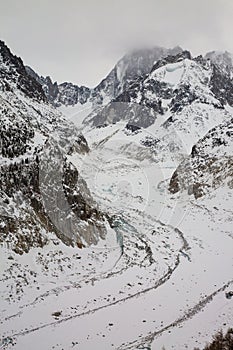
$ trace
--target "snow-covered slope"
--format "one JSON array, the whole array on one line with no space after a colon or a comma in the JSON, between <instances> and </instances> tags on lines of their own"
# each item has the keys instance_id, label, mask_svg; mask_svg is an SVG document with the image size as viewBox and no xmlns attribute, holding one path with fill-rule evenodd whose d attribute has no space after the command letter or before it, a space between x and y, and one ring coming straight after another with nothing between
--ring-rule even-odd
<instances>
[{"instance_id":1,"label":"snow-covered slope","mask_svg":"<svg viewBox=\"0 0 233 350\"><path fill-rule=\"evenodd\" d=\"M10 301L6 300L2 303L4 322L2 326L4 339L8 336L14 341L16 349L25 349L33 345L35 349L46 348L71 349L77 347L85 350L90 348L139 349L162 349L163 344L166 348L181 349L204 345L219 328L226 328L232 324L232 300L226 299L225 292L232 290L232 191L224 187L198 201L182 192L172 195L167 191L166 184L175 168L153 162L149 149L142 146L137 138L138 134L134 135L134 142L127 143L128 136L119 124L115 125L90 131L90 151L83 157L78 154L69 155L69 161L79 169L103 211L109 213L112 218L112 226L117 234L112 236L103 246L98 246L76 252L62 246L31 250L24 260L11 253L10 259L6 259L8 251L4 250L5 272L12 270L11 282L18 275L24 273L27 281L31 281L29 265L33 273L34 283L27 284L24 279L18 284L18 295L13 289ZM19 300L15 303L15 294L19 296ZM108 128L113 129L109 138ZM2 291L7 289L3 281ZM42 271L46 271L42 281ZM31 317L32 312L36 317Z\"/></svg>"},{"instance_id":2,"label":"snow-covered slope","mask_svg":"<svg viewBox=\"0 0 233 350\"><path fill-rule=\"evenodd\" d=\"M53 103L56 106L67 106L84 105L88 102L93 104L94 108L98 105L106 104L115 98L127 88L132 81L150 72L154 62L168 55L177 54L183 50L177 46L172 49L168 49L160 47L155 47L151 49L137 50L127 54L121 58L110 72L95 88L91 89L84 86L79 86L66 82L58 85L55 81L54 84L49 77L44 78L39 76L29 67L26 68L28 73L38 81L42 86L49 101Z\"/></svg>"},{"instance_id":3,"label":"snow-covered slope","mask_svg":"<svg viewBox=\"0 0 233 350\"><path fill-rule=\"evenodd\" d=\"M1 185L3 200L2 210L7 210L8 226L2 225L4 241L1 247L2 265L0 285L2 293L0 306L2 318L1 347L20 350L27 349L126 349L190 349L203 346L219 328L227 328L233 324L233 310L232 299L227 299L225 293L232 290L232 131L232 92L231 79L219 65L208 58L192 58L188 51L179 51L154 61L149 71L138 73L137 60L132 62L132 81L126 63L103 84L95 101L59 107L74 121L77 112L85 118L83 124L79 120L76 124L83 132L84 137L52 107L41 98L27 96L10 83L1 90L2 122L2 165L5 169ZM11 249L13 230L9 240L5 239L14 226L9 219L27 213L31 221L24 241L32 240L29 252L21 256ZM35 228L46 222L43 238L48 240L42 244L35 237ZM29 182L25 172L34 174L40 159L40 178ZM46 208L45 214L32 204L40 195ZM201 198L195 191L187 191L188 187L194 188L201 178L204 184L197 191L203 191ZM48 221L54 222L59 231L48 233ZM79 249L63 244L78 238ZM189 173L186 163L193 165ZM22 201L22 193L28 200ZM108 103L103 109L101 102ZM39 184L40 194L35 190ZM98 106L93 113L93 105ZM13 167L13 159L18 165ZM17 188L17 178L21 181ZM73 223L73 213L77 219ZM108 217L108 224L103 220Z\"/></svg>"},{"instance_id":4,"label":"snow-covered slope","mask_svg":"<svg viewBox=\"0 0 233 350\"><path fill-rule=\"evenodd\" d=\"M212 128L225 121L229 120L231 115L226 106L232 103L233 89L226 89L226 81L232 84L230 80L222 74L220 79L218 68L208 60L200 57L193 59L189 52L185 51L174 56L169 56L155 63L150 73L141 80L137 80L133 83L120 95L106 106L98 108L89 114L83 121L83 132L87 134L87 130L102 127L120 122L125 123L126 128L140 134L140 129L145 127L150 136L150 142L141 136L141 142L148 147L152 145L151 150L157 161L168 157L180 159L191 152L192 146ZM223 100L219 93L215 94L215 88L218 84L218 91L226 91L227 100Z\"/></svg>"},{"instance_id":5,"label":"snow-covered slope","mask_svg":"<svg viewBox=\"0 0 233 350\"><path fill-rule=\"evenodd\" d=\"M1 181L0 186L2 203L1 208L1 242L7 242L11 249L19 253L27 252L32 246L43 246L48 240L48 232L52 232L68 244L76 244L83 245L97 242L100 236L104 237L106 232L103 215L99 212L83 180L79 178L77 169L69 165L66 160L66 153L78 152L84 154L89 151L86 140L59 112L46 102L46 98L40 85L28 75L21 59L14 57L4 43L0 41L0 74L1 78L0 87L0 133L1 137L0 150ZM63 187L63 181L65 185L65 191Z\"/></svg>"}]
</instances>

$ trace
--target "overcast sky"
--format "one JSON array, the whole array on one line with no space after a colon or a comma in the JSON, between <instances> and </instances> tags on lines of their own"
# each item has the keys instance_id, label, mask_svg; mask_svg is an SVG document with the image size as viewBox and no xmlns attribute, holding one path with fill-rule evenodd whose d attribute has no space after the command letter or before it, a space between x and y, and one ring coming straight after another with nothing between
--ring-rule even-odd
<instances>
[{"instance_id":1,"label":"overcast sky","mask_svg":"<svg viewBox=\"0 0 233 350\"><path fill-rule=\"evenodd\" d=\"M233 0L95 0L0 0L0 27L1 39L5 41L14 53L22 57L25 63L42 75L48 75L59 82L70 81L79 85L95 86L111 69L119 58L128 50L144 46L157 46L172 47L178 45L190 50L195 55L212 50L227 50L233 53Z\"/></svg>"}]
</instances>

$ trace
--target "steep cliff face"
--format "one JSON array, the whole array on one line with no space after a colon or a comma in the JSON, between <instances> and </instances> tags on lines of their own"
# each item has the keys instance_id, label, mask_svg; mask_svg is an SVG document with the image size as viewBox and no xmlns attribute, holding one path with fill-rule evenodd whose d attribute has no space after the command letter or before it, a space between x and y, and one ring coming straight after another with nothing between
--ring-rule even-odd
<instances>
[{"instance_id":1,"label":"steep cliff face","mask_svg":"<svg viewBox=\"0 0 233 350\"><path fill-rule=\"evenodd\" d=\"M85 182L79 175L78 170L70 166L66 159L66 155L76 152L83 155L89 151L85 138L55 109L48 103L42 86L26 70L21 59L14 56L2 41L0 43L0 166L1 170L0 181L0 195L3 204L0 209L0 241L8 244L16 253L28 252L31 247L42 246L52 239L58 237L67 244L82 246L97 242L100 237L104 238L106 231L103 217L92 198Z\"/></svg>"}]
</instances>

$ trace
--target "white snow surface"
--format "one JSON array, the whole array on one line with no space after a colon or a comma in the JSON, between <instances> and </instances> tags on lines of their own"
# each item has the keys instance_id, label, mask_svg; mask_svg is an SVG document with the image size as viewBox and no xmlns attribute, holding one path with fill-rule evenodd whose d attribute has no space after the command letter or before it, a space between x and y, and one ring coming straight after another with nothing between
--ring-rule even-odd
<instances>
[{"instance_id":1,"label":"white snow surface","mask_svg":"<svg viewBox=\"0 0 233 350\"><path fill-rule=\"evenodd\" d=\"M149 132L127 135L119 123L108 127L91 130L86 134L91 150L88 155L82 156L75 154L69 157L87 183L93 196L103 211L115 216L115 229L109 228L106 242L102 241L96 246L80 250L65 246L52 236L51 244L42 249L33 249L27 254L19 256L11 252L5 247L1 247L1 256L4 263L1 267L1 289L2 341L11 336L15 345L7 346L18 350L32 349L79 349L83 350L98 349L163 349L192 349L196 346L203 347L217 329L227 329L233 322L233 306L232 299L226 299L225 292L232 289L233 242L232 227L232 204L233 192L227 187L222 187L205 197L198 200L184 194L170 195L167 190L167 183L177 165L175 161L166 160L155 161L150 149L143 147L140 141Z\"/></svg>"},{"instance_id":2,"label":"white snow surface","mask_svg":"<svg viewBox=\"0 0 233 350\"><path fill-rule=\"evenodd\" d=\"M166 82L174 89L181 84L190 84L198 95L205 98L184 107L182 111L174 114L172 124L163 125L171 115L169 111L157 118L152 126L134 133L126 132L124 123L119 123L103 128L93 129L85 127L83 131L91 150L84 156L74 154L68 158L77 168L80 174L85 180L101 210L114 218L112 229L106 221L107 237L96 245L83 249L68 247L51 234L48 238L50 243L42 249L36 248L21 256L12 252L8 244L0 246L1 261L0 270L0 293L1 331L0 348L22 350L80 349L85 350L133 349L174 350L192 349L197 346L203 348L215 332L233 326L233 299L227 299L225 293L233 289L233 255L232 210L233 190L223 185L198 200L182 192L172 196L167 190L169 180L180 161L190 153L193 145L212 128L225 121L232 115L232 108L220 109L214 107L218 102L207 87L206 81L210 79L211 69L202 70L194 61L186 59L181 62L166 65L151 73L148 78ZM11 101L9 108L12 114L22 111L16 118L20 122L27 119L27 115L33 116L30 121L37 130L28 157L36 147L42 146L51 131L58 140L64 136L63 128L67 127L68 136L72 135L70 124L49 106L37 103L32 106L16 90L14 96L9 92L2 95L5 103ZM60 107L60 111L77 126L82 128L82 122L92 110L92 105L85 104L72 107ZM152 149L144 146L142 142L148 139L160 142ZM12 215L20 215L20 211L10 201L8 208ZM41 130L35 126L43 120L45 125ZM162 100L163 106L169 106L169 100ZM11 125L10 116L5 124ZM1 164L6 163L8 159L1 159Z\"/></svg>"}]
</instances>

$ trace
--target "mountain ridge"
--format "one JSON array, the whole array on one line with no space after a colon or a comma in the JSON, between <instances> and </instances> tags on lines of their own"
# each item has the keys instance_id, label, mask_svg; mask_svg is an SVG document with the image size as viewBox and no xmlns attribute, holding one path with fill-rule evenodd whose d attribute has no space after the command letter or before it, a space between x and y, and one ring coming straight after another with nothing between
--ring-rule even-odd
<instances>
[{"instance_id":1,"label":"mountain ridge","mask_svg":"<svg viewBox=\"0 0 233 350\"><path fill-rule=\"evenodd\" d=\"M0 123L0 161L1 173L0 192L2 201L6 204L1 206L1 242L11 242L11 249L18 253L28 252L32 247L44 245L52 234L67 244L83 246L92 243L97 243L100 237L104 237L106 230L105 218L98 210L97 205L93 200L85 182L78 174L78 170L70 166L65 155L74 152L84 154L89 151L86 140L74 126L70 123L48 102L41 85L32 77L28 75L21 59L13 55L3 42L0 42L0 112L1 116ZM70 203L66 212L63 212L62 208L66 202ZM67 226L65 231L61 224L62 219ZM73 210L67 211L72 206ZM59 182L59 170L61 178Z\"/></svg>"},{"instance_id":2,"label":"mountain ridge","mask_svg":"<svg viewBox=\"0 0 233 350\"><path fill-rule=\"evenodd\" d=\"M65 105L74 105L78 103L83 104L89 100L98 105L105 103L104 99L112 99L118 96L123 90L127 88L128 84L136 78L149 72L155 61L165 55L183 51L178 45L172 49L167 49L160 47L156 47L152 49L142 50L136 50L123 56L116 64L106 77L101 80L94 88L89 88L85 86L81 86L68 82L64 82L60 84L52 81L50 77L45 77L40 76L29 67L26 67L28 74L35 78L42 86L49 101L56 106Z\"/></svg>"}]
</instances>

